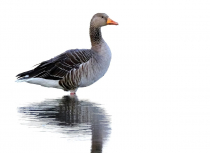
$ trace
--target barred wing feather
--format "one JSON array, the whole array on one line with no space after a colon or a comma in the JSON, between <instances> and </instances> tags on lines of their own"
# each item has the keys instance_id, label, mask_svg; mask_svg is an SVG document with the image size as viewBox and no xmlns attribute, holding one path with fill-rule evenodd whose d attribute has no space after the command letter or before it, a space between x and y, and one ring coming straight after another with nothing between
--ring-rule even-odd
<instances>
[{"instance_id":1,"label":"barred wing feather","mask_svg":"<svg viewBox=\"0 0 210 153\"><path fill-rule=\"evenodd\" d=\"M63 78L65 76L73 69L78 69L80 65L81 64L87 62L92 56L92 51L88 49L75 49L73 50L68 50L65 52L49 60L43 62L38 65L35 69L25 72L21 73L17 75L18 79L26 79L26 75L27 77L27 79L32 78L41 78L53 80L59 80Z\"/></svg>"}]
</instances>

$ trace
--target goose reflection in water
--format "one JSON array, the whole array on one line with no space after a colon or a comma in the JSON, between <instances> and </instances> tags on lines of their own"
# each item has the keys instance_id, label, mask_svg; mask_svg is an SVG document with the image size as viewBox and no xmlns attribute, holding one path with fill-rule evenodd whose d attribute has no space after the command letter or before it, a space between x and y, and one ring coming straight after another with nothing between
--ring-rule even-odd
<instances>
[{"instance_id":1,"label":"goose reflection in water","mask_svg":"<svg viewBox=\"0 0 210 153\"><path fill-rule=\"evenodd\" d=\"M56 132L64 133L71 137L76 137L88 135L92 134L92 140L91 153L101 153L102 151L103 145L108 136L110 132L109 123L109 118L103 109L95 104L87 101L80 100L75 96L64 96L63 98L59 99L47 100L40 103L36 103L26 107L20 107L19 110L20 113L23 113L22 117L29 122L30 126L50 127L52 129L56 129Z\"/></svg>"}]
</instances>

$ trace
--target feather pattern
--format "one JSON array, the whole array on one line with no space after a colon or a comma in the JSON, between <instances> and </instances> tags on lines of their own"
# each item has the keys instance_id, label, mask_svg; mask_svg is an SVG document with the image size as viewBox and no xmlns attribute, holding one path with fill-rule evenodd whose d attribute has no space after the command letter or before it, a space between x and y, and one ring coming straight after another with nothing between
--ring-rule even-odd
<instances>
[{"instance_id":1,"label":"feather pattern","mask_svg":"<svg viewBox=\"0 0 210 153\"><path fill-rule=\"evenodd\" d=\"M72 69L76 69L79 68L79 65L88 61L92 56L92 51L87 49L83 49L79 50L80 49L77 49L73 50L68 50L65 52L49 60L43 62L38 65L35 69L25 72L21 73L17 75L18 79L25 79L26 74L28 76L27 79L32 78L41 78L55 80L59 80L61 79L69 73Z\"/></svg>"}]
</instances>

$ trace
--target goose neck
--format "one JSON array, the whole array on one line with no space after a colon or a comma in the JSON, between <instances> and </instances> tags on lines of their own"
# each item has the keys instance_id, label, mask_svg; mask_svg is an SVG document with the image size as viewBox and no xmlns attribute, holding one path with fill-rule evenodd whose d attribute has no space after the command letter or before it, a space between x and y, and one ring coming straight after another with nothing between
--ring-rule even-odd
<instances>
[{"instance_id":1,"label":"goose neck","mask_svg":"<svg viewBox=\"0 0 210 153\"><path fill-rule=\"evenodd\" d=\"M101 31L101 27L95 27L92 23L90 26L90 33L91 45L93 46L97 46L101 44L103 40Z\"/></svg>"}]
</instances>

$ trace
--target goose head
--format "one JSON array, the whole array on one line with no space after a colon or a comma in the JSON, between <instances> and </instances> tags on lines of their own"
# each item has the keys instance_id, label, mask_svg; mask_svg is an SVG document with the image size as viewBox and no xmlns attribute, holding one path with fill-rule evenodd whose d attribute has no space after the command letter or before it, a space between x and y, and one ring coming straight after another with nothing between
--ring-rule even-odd
<instances>
[{"instance_id":1,"label":"goose head","mask_svg":"<svg viewBox=\"0 0 210 153\"><path fill-rule=\"evenodd\" d=\"M104 13L98 13L94 15L91 20L91 25L92 25L97 28L99 28L103 26L110 25L118 25L118 23L110 19L108 15Z\"/></svg>"}]
</instances>

